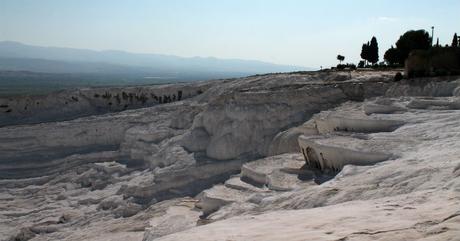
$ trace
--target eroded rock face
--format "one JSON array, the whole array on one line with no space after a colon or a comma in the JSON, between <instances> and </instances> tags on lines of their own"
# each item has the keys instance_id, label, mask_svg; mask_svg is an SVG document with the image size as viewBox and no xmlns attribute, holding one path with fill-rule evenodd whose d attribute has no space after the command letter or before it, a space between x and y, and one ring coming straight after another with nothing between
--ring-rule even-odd
<instances>
[{"instance_id":1,"label":"eroded rock face","mask_svg":"<svg viewBox=\"0 0 460 241\"><path fill-rule=\"evenodd\" d=\"M238 93L232 98L239 100L226 103L222 106L213 106L203 113L203 126L211 136L210 144L205 151L209 157L221 160L231 159L243 155L263 156L268 154L268 148L274 136L281 130L290 127L296 123L300 123L308 119L311 114L326 106L331 106L345 98L339 89L325 87L321 90L305 89L297 90L297 93L288 92L274 93L267 92L259 93ZM312 99L321 102L314 105Z\"/></svg>"},{"instance_id":2,"label":"eroded rock face","mask_svg":"<svg viewBox=\"0 0 460 241\"><path fill-rule=\"evenodd\" d=\"M296 155L290 154L286 154L279 156L274 156L247 163L242 166L241 175L241 179L246 181L255 185L267 186L269 189L276 190L281 190L285 191L294 189L296 183L291 183L285 182L285 187L279 187L283 184L279 184L276 180L280 178L282 172L289 174L289 170L300 170L304 164L304 160L297 153ZM296 175L294 180L297 179Z\"/></svg>"},{"instance_id":3,"label":"eroded rock face","mask_svg":"<svg viewBox=\"0 0 460 241\"><path fill-rule=\"evenodd\" d=\"M196 152L205 151L210 141L210 137L207 131L203 128L198 127L198 128L193 129L185 134L181 141L181 145L187 150L192 152Z\"/></svg>"},{"instance_id":4,"label":"eroded rock face","mask_svg":"<svg viewBox=\"0 0 460 241\"><path fill-rule=\"evenodd\" d=\"M286 138L278 137L270 148L273 139L278 133L308 120L311 115L321 110L331 108L347 100L356 100L361 101L365 99L387 94L392 96L399 95L452 95L455 88L460 84L456 81L435 83L428 82L423 88L417 87L414 91L411 84L382 82L388 81L391 77L383 75L376 79L371 76L359 77L348 82L327 82L328 84L319 85L299 83L294 80L289 80L281 87L262 77L255 78L251 81L252 86L247 83L237 81L210 88L207 94L210 104L206 110L196 119L192 128L203 128L210 139L206 152L209 157L221 160L226 160L242 156L265 156L269 154L282 153L286 151L285 147L281 147L284 140L294 141L296 135L304 131L293 129L282 134ZM391 112L404 111L398 106L383 109L376 106L374 112ZM402 123L394 123L390 120L386 129L395 129ZM253 83L267 80L263 86L258 86ZM221 93L221 88L227 88L226 93ZM365 125L375 126L371 121ZM368 110L368 114L372 114L373 110ZM200 139L207 141L207 137ZM312 75L312 79L318 76ZM339 122L337 126L341 126ZM276 150L279 146L280 150Z\"/></svg>"},{"instance_id":5,"label":"eroded rock face","mask_svg":"<svg viewBox=\"0 0 460 241\"><path fill-rule=\"evenodd\" d=\"M413 80L414 83L402 84L397 84L393 85L386 91L386 95L394 97L405 96L423 96L442 97L446 97L454 95L456 90L460 83L458 78L452 77L452 79L446 79L448 80L434 78L418 79Z\"/></svg>"},{"instance_id":6,"label":"eroded rock face","mask_svg":"<svg viewBox=\"0 0 460 241\"><path fill-rule=\"evenodd\" d=\"M129 109L135 109L149 107L164 103L174 102L190 98L198 95L210 87L210 82L198 82L200 83L186 84L164 85L133 87L127 87L85 88L74 90L65 90L47 95L6 97L0 98L0 126L36 123L69 120L84 116L97 115L113 112L117 112ZM177 126L183 125L178 118Z\"/></svg>"},{"instance_id":7,"label":"eroded rock face","mask_svg":"<svg viewBox=\"0 0 460 241\"><path fill-rule=\"evenodd\" d=\"M297 145L298 141L298 137L301 135L305 135L310 136L319 134L318 130L314 121L309 121L298 127L294 127L280 133L275 136L270 145L269 150L269 156L272 156L285 153L289 153L298 152L299 150Z\"/></svg>"},{"instance_id":8,"label":"eroded rock face","mask_svg":"<svg viewBox=\"0 0 460 241\"><path fill-rule=\"evenodd\" d=\"M328 116L323 119L319 119L315 122L319 133L326 133L336 131L348 131L361 133L384 132L389 132L393 131L403 125L404 123L403 121L395 120L371 119L349 118L341 116Z\"/></svg>"},{"instance_id":9,"label":"eroded rock face","mask_svg":"<svg viewBox=\"0 0 460 241\"><path fill-rule=\"evenodd\" d=\"M302 152L305 158L307 165L321 170L330 169L338 173L345 165L370 165L390 159L392 154L381 151L369 150L371 149L370 145L374 146L374 143L370 143L366 140L362 141L358 139L338 137L315 138L300 136L298 140ZM351 142L355 145L353 147L349 147Z\"/></svg>"},{"instance_id":10,"label":"eroded rock face","mask_svg":"<svg viewBox=\"0 0 460 241\"><path fill-rule=\"evenodd\" d=\"M206 83L207 91L186 100L145 108L79 118L67 121L18 126L0 127L0 208L0 231L0 237L40 240L150 240L191 228L195 224L203 224L250 212L258 213L273 209L294 208L308 208L340 203L360 198L364 200L410 192L415 189L427 190L440 180L446 181L459 173L454 170L454 159L444 160L442 167L433 167L424 161L412 163L411 159L428 158L441 159L437 154L427 153L407 157L405 153L416 153L420 148L439 149L434 141L431 147L424 141L435 132L438 139L447 139L448 154L456 156L455 132L430 131L440 123L455 126L458 119L448 108L436 113L436 118L429 118L429 112L437 108L413 109L407 104L415 99L407 97L391 99L388 103L401 108L396 111L371 111L363 113L364 105L349 100L362 100L385 94L399 95L390 91L407 89L405 83L388 82L395 74L378 72L332 73L284 74L260 76ZM395 156L394 160L367 167L344 165L341 172L329 175L308 168L296 142L299 135L319 135L327 133L334 135L343 135L351 141L347 147L359 148L358 142L367 140L386 141L382 148ZM383 133L353 133L334 127L321 131L315 121L327 116L325 112L352 113L347 119L355 118L355 113L360 112L359 119L388 120L409 120L407 124ZM455 85L455 82L411 92L415 94L426 93L440 93ZM262 176L260 183L247 181L242 177L248 175L255 179L258 174ZM434 120L417 130L418 135L409 128ZM240 173L242 165L251 169L255 174ZM378 105L388 105L384 99L367 102ZM451 181L448 187L457 190L456 181ZM374 144L366 146L372 152L378 149ZM345 126L362 124L347 121ZM448 168L448 174L437 169ZM377 173L367 177L366 171Z\"/></svg>"}]
</instances>

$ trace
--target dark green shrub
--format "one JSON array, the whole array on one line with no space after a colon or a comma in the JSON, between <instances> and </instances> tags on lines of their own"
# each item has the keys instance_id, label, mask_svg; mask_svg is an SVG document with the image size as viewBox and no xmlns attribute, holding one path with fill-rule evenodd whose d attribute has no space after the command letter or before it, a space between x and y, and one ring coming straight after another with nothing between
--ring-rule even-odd
<instances>
[{"instance_id":1,"label":"dark green shrub","mask_svg":"<svg viewBox=\"0 0 460 241\"><path fill-rule=\"evenodd\" d=\"M345 69L354 70L356 69L356 65L352 64L338 64L336 67L337 70L343 70Z\"/></svg>"}]
</instances>

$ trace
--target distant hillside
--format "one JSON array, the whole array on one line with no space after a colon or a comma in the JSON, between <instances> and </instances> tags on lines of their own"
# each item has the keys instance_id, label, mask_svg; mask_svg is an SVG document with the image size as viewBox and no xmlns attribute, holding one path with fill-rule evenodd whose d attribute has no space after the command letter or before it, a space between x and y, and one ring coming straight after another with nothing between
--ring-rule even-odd
<instances>
[{"instance_id":1,"label":"distant hillside","mask_svg":"<svg viewBox=\"0 0 460 241\"><path fill-rule=\"evenodd\" d=\"M100 51L66 48L32 46L10 41L0 41L0 96L6 96L20 94L39 94L64 89L79 87L102 86L117 86L148 85L166 83L171 83L240 77L256 74L279 72L288 72L309 69L300 67L279 65L259 61L230 59L204 58L199 57L187 58L166 55L150 54L138 54L119 51Z\"/></svg>"},{"instance_id":2,"label":"distant hillside","mask_svg":"<svg viewBox=\"0 0 460 241\"><path fill-rule=\"evenodd\" d=\"M186 58L168 55L148 54L138 54L119 51L99 51L65 48L32 46L16 42L4 41L0 43L0 70L44 72L49 73L122 74L141 76L163 77L181 79L190 79L188 76L192 75L199 80L201 75L203 79L229 77L236 77L254 74L276 72L286 72L300 70L309 70L306 68L291 66L279 65L258 61L249 60L229 59L205 58L200 57Z\"/></svg>"}]
</instances>

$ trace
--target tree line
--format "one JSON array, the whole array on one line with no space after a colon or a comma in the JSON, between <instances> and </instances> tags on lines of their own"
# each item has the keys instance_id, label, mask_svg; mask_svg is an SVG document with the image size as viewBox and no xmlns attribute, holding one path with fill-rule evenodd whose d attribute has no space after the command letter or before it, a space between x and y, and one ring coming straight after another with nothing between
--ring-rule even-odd
<instances>
[{"instance_id":1,"label":"tree line","mask_svg":"<svg viewBox=\"0 0 460 241\"><path fill-rule=\"evenodd\" d=\"M432 38L428 32L424 30L410 30L401 35L394 45L391 46L384 54L383 58L387 66L396 67L403 66L411 51L416 50L426 50L435 47L441 48L438 38L436 45L433 46L433 42ZM373 36L370 41L362 45L360 56L362 60L358 65L359 68L376 66L379 61L379 50L377 38ZM349 66L353 66L353 64L349 64L343 65L342 63L345 59L345 56L339 54L336 59L340 61L340 63L337 67L339 69ZM451 47L456 48L460 47L459 46L460 39L455 32L453 37ZM447 44L445 47L449 47Z\"/></svg>"}]
</instances>

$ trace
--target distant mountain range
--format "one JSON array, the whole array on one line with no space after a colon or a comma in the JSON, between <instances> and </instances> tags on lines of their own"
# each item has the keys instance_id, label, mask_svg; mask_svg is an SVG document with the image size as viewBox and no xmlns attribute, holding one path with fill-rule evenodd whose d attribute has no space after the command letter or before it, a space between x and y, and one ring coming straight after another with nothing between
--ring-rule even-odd
<instances>
[{"instance_id":1,"label":"distant mountain range","mask_svg":"<svg viewBox=\"0 0 460 241\"><path fill-rule=\"evenodd\" d=\"M262 73L285 72L304 70L309 70L308 68L273 64L260 61L249 60L208 58L198 57L186 58L169 55L151 54L139 54L113 50L101 51L67 48L33 46L11 41L1 41L0 46L0 71L25 71L54 74L79 74L116 77L131 78L169 79L176 81L182 81L206 79L236 77Z\"/></svg>"}]
</instances>

